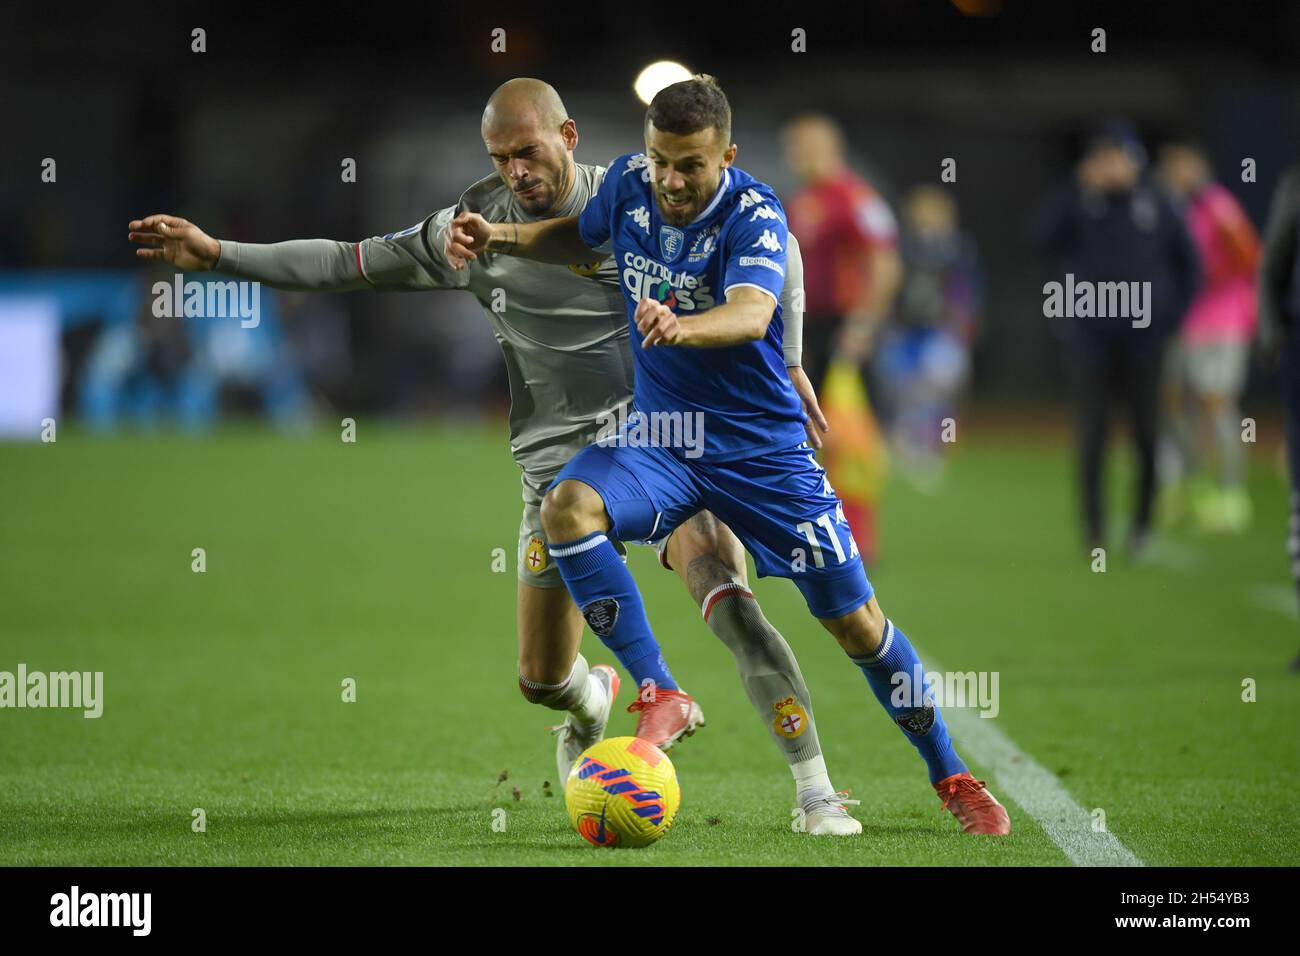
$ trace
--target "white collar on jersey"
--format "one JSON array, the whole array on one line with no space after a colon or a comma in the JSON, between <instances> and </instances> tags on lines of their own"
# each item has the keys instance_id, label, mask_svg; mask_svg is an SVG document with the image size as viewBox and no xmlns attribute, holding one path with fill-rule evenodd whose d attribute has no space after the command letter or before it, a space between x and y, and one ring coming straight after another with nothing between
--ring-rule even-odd
<instances>
[{"instance_id":1,"label":"white collar on jersey","mask_svg":"<svg viewBox=\"0 0 1300 956\"><path fill-rule=\"evenodd\" d=\"M724 176L714 196L708 206L697 215L689 225L692 226L709 216L715 209L729 188L730 182L730 168L724 170Z\"/></svg>"}]
</instances>

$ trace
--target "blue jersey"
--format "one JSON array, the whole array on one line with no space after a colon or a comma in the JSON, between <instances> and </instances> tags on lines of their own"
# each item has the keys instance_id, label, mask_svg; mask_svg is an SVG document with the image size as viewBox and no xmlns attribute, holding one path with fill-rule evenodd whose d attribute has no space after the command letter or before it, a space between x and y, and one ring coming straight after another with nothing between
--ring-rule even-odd
<instances>
[{"instance_id":1,"label":"blue jersey","mask_svg":"<svg viewBox=\"0 0 1300 956\"><path fill-rule=\"evenodd\" d=\"M612 161L600 188L578 218L582 240L593 249L613 253L627 304L635 367L634 407L645 416L660 413L690 415L703 426L704 448L686 456L724 462L797 445L806 439L803 408L786 371L782 348L783 324L780 297L784 283L787 236L786 216L773 190L736 167L726 169L717 194L694 221L681 229L662 222L652 190L650 160L642 154L627 154ZM753 286L772 296L775 314L762 340L724 348L655 347L643 350L633 319L638 302L647 297L665 303L683 320L725 302L727 290L740 286Z\"/></svg>"}]
</instances>

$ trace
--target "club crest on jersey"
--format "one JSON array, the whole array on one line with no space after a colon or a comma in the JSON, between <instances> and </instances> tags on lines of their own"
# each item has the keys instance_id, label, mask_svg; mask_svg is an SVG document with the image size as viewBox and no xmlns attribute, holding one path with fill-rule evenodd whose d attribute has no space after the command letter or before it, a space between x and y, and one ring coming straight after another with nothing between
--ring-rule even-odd
<instances>
[{"instance_id":1,"label":"club crest on jersey","mask_svg":"<svg viewBox=\"0 0 1300 956\"><path fill-rule=\"evenodd\" d=\"M672 263L679 258L684 247L685 234L682 230L668 225L662 225L660 229L659 238L661 257L665 263Z\"/></svg>"},{"instance_id":2,"label":"club crest on jersey","mask_svg":"<svg viewBox=\"0 0 1300 956\"><path fill-rule=\"evenodd\" d=\"M798 702L795 697L790 696L774 704L775 716L773 720L773 728L777 734L788 739L798 738L805 730L808 722L807 712Z\"/></svg>"},{"instance_id":3,"label":"club crest on jersey","mask_svg":"<svg viewBox=\"0 0 1300 956\"><path fill-rule=\"evenodd\" d=\"M524 563L526 568L532 573L540 573L546 569L549 563L545 543L539 535L534 535L529 538L525 551Z\"/></svg>"}]
</instances>

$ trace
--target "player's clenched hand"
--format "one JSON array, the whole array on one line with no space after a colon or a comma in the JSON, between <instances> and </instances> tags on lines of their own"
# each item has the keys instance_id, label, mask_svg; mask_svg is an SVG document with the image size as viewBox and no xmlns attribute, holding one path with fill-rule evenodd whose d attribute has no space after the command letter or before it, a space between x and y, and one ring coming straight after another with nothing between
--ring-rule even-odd
<instances>
[{"instance_id":1,"label":"player's clenched hand","mask_svg":"<svg viewBox=\"0 0 1300 956\"><path fill-rule=\"evenodd\" d=\"M491 226L481 215L471 212L464 212L455 217L446 231L444 239L444 254L454 269L459 270L464 268L468 261L476 260L479 253L485 251L491 235Z\"/></svg>"},{"instance_id":2,"label":"player's clenched hand","mask_svg":"<svg viewBox=\"0 0 1300 956\"><path fill-rule=\"evenodd\" d=\"M676 345L682 341L682 330L677 317L667 305L650 298L645 298L638 305L634 318L638 331L643 337L641 345L645 348L656 345Z\"/></svg>"},{"instance_id":3,"label":"player's clenched hand","mask_svg":"<svg viewBox=\"0 0 1300 956\"><path fill-rule=\"evenodd\" d=\"M814 389L802 366L789 366L787 370L792 383L803 404L808 416L806 427L809 444L817 450L822 447L821 433L829 432L829 424L821 409Z\"/></svg>"},{"instance_id":4,"label":"player's clenched hand","mask_svg":"<svg viewBox=\"0 0 1300 956\"><path fill-rule=\"evenodd\" d=\"M181 271L207 271L215 267L220 253L219 241L207 235L197 226L182 218L164 214L155 214L140 220L134 220L129 223L129 240L142 246L136 250L137 257L150 260L166 261Z\"/></svg>"}]
</instances>

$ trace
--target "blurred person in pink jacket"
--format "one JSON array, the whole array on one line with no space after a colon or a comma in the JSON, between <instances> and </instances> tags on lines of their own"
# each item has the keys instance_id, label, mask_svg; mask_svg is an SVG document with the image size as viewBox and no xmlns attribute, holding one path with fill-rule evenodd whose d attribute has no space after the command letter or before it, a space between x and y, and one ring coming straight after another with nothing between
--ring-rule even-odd
<instances>
[{"instance_id":1,"label":"blurred person in pink jacket","mask_svg":"<svg viewBox=\"0 0 1300 956\"><path fill-rule=\"evenodd\" d=\"M1245 486L1240 401L1248 377L1250 348L1257 322L1257 270L1260 251L1259 235L1233 193L1214 181L1210 164L1203 150L1185 143L1170 143L1161 152L1157 174L1183 212L1202 264L1202 283L1181 324L1168 356L1167 396L1171 441L1166 443L1165 517L1175 522L1189 510L1199 529L1211 532L1240 532L1250 523L1252 507Z\"/></svg>"}]
</instances>

